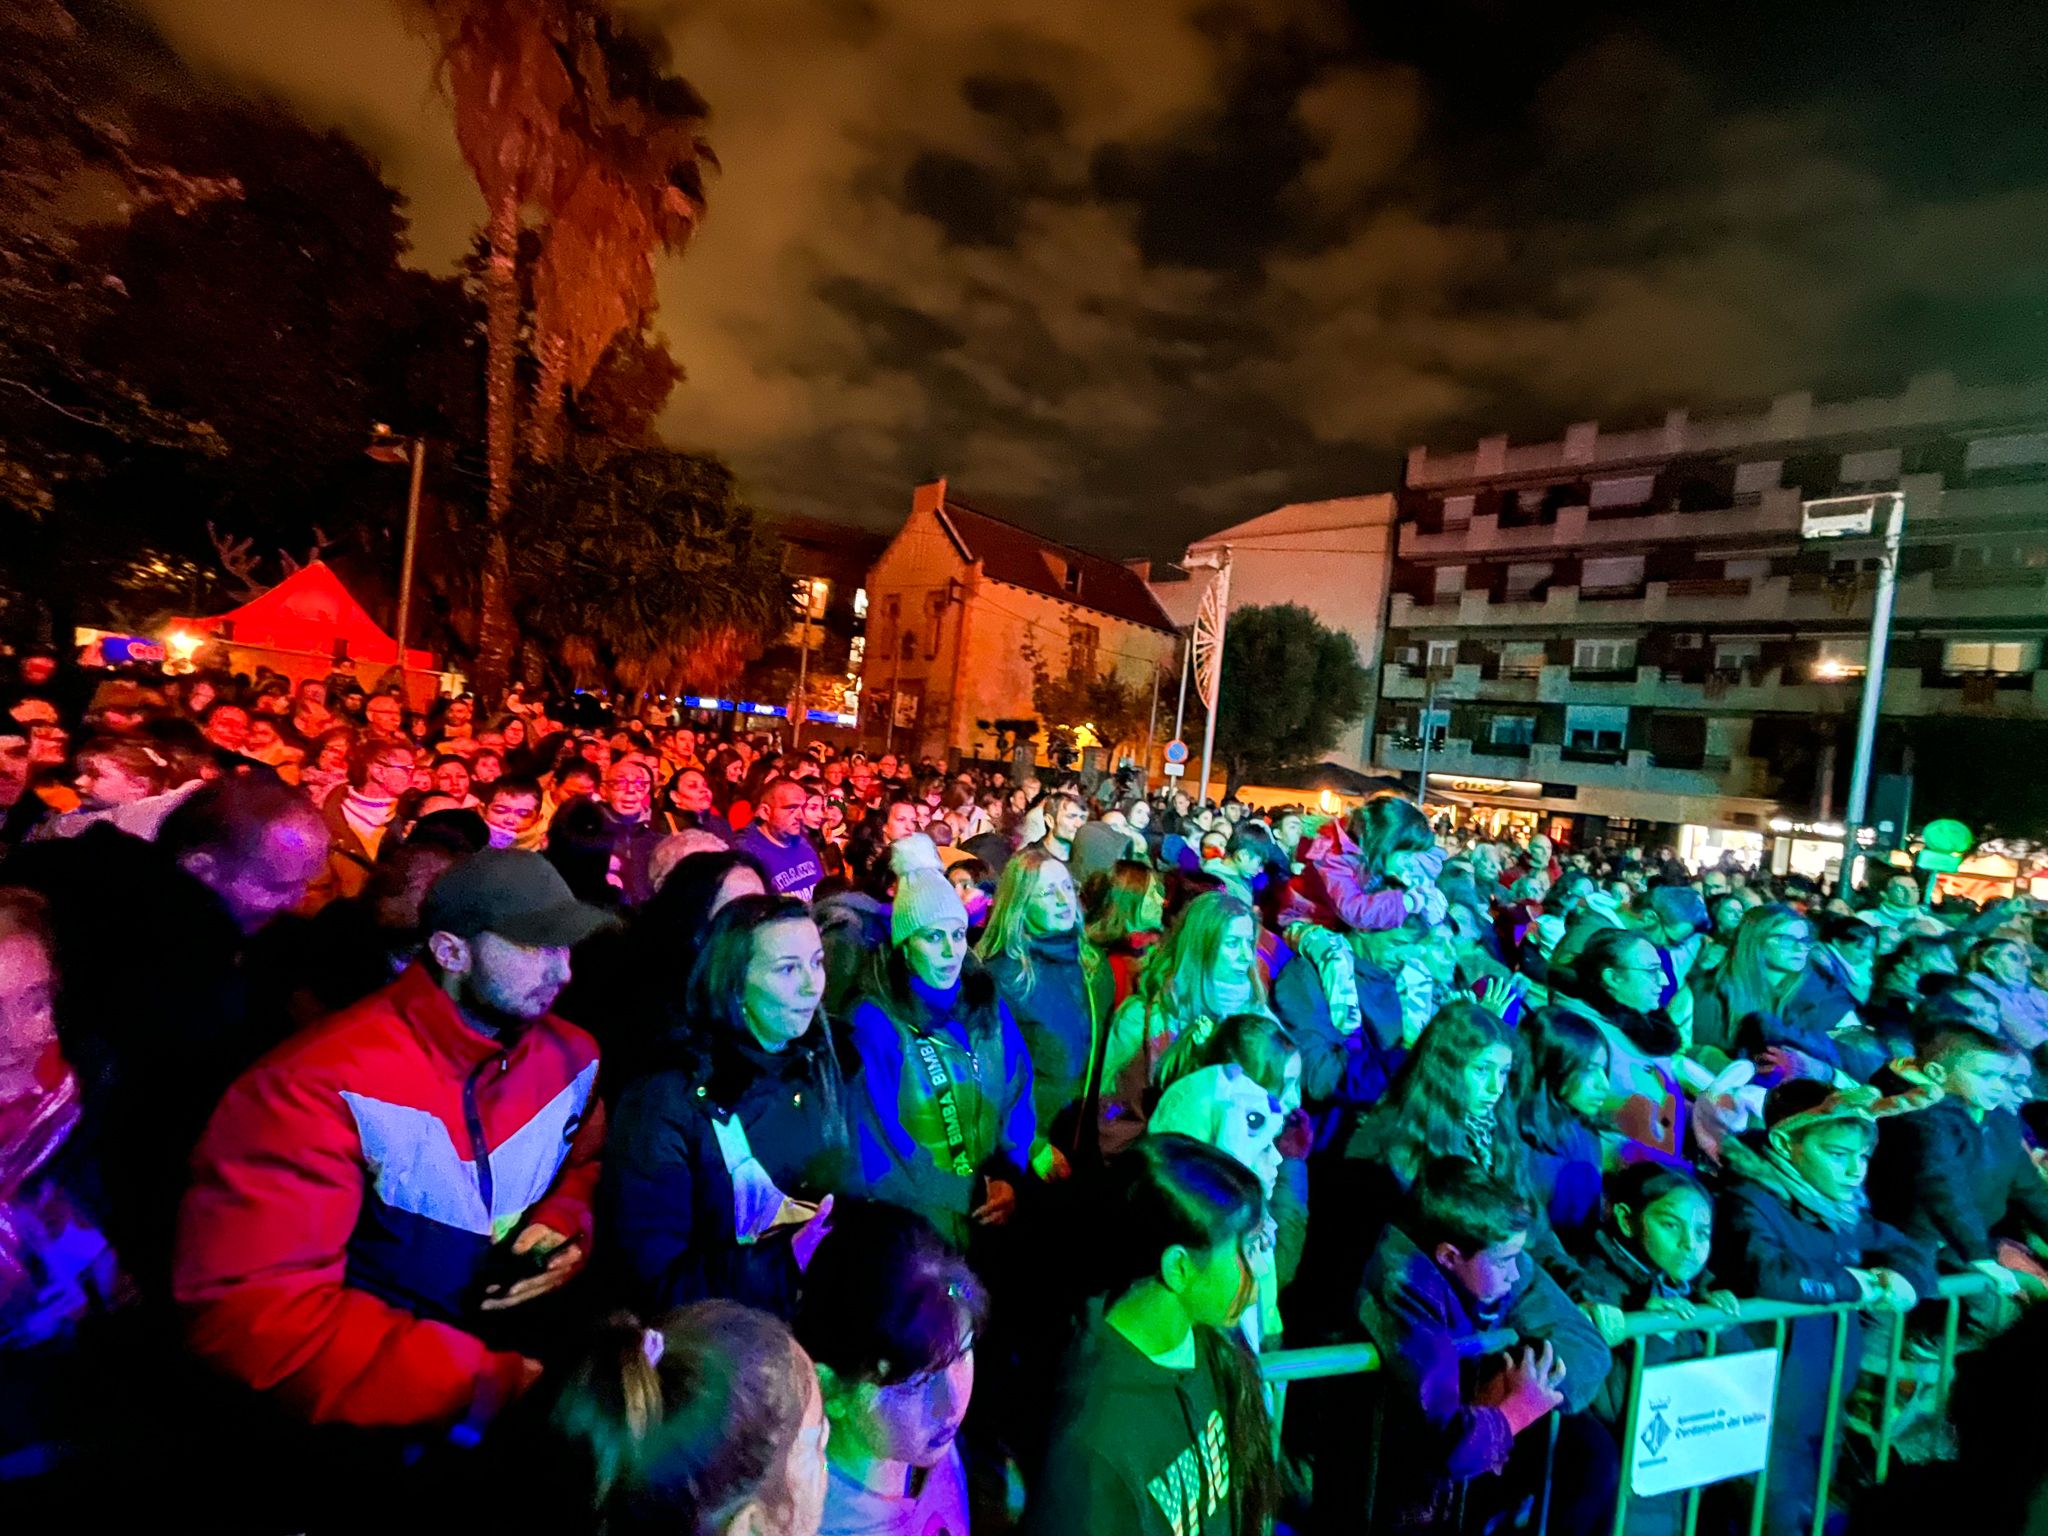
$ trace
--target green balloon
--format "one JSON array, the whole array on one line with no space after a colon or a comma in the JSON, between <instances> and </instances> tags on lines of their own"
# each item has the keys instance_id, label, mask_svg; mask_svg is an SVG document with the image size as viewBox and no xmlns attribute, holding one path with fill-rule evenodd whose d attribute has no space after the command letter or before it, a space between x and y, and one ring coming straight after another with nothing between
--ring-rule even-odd
<instances>
[{"instance_id":1,"label":"green balloon","mask_svg":"<svg viewBox=\"0 0 2048 1536\"><path fill-rule=\"evenodd\" d=\"M1922 829L1921 838L1924 847L1937 852L1955 855L1967 853L1974 845L1974 834L1965 824L1952 819L1940 819L1929 823Z\"/></svg>"}]
</instances>

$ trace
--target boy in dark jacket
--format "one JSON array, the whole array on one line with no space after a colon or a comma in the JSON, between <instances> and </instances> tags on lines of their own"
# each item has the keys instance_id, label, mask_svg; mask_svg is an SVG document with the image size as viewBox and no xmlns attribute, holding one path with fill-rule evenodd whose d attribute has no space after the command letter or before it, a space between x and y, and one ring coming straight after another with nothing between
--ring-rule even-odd
<instances>
[{"instance_id":1,"label":"boy in dark jacket","mask_svg":"<svg viewBox=\"0 0 2048 1536\"><path fill-rule=\"evenodd\" d=\"M1926 1248L1872 1216L1862 1190L1878 1128L1872 1109L1885 1106L1870 1089L1832 1095L1821 1085L1797 1080L1775 1089L1766 1103L1767 1133L1759 1143L1729 1139L1721 1150L1732 1179L1718 1209L1713 1268L1736 1295L1807 1304L1854 1303L1875 1311L1908 1309L1936 1283ZM1816 1497L1821 1433L1830 1392L1846 1396L1861 1352L1861 1321L1850 1313L1843 1380L1831 1381L1835 1322L1824 1315L1791 1323L1781 1369L1766 1493L1766 1528L1774 1536L1795 1536L1811 1527Z\"/></svg>"},{"instance_id":2,"label":"boy in dark jacket","mask_svg":"<svg viewBox=\"0 0 2048 1536\"><path fill-rule=\"evenodd\" d=\"M1604 1429L1581 1414L1598 1392L1612 1362L1609 1350L1591 1324L1524 1251L1537 1218L1516 1195L1466 1159L1445 1158L1428 1165L1415 1185L1415 1213L1404 1230L1388 1228L1367 1269L1359 1300L1360 1317L1382 1356L1386 1412L1373 1514L1374 1528L1407 1532L1453 1524L1461 1495L1506 1511L1540 1488L1547 1436L1539 1426L1553 1409L1563 1410L1551 1492L1550 1529L1557 1532L1596 1531L1611 1517L1617 1451ZM1513 1332L1519 1343L1504 1356L1474 1353L1479 1335L1495 1329Z\"/></svg>"},{"instance_id":3,"label":"boy in dark jacket","mask_svg":"<svg viewBox=\"0 0 2048 1536\"><path fill-rule=\"evenodd\" d=\"M2020 1274L2000 1263L1996 1239L2001 1232L2048 1238L2048 1188L2032 1160L2015 1107L2029 1096L2032 1071L2025 1055L2009 1042L1955 1026L1929 1039L1919 1059L1926 1076L1944 1090L1944 1096L1925 1111L1893 1118L1884 1125L1870 1173L1873 1212L1933 1252L1938 1269L1953 1272L1971 1268L1991 1279L1997 1294L1965 1303L1976 1332L1988 1333L2011 1321L2012 1302L2023 1293Z\"/></svg>"}]
</instances>

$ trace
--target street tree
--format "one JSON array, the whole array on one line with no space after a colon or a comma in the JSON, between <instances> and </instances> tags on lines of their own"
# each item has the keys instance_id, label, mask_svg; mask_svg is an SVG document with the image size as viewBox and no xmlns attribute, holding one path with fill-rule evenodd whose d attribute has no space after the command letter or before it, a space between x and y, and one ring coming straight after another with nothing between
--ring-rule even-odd
<instances>
[{"instance_id":1,"label":"street tree","mask_svg":"<svg viewBox=\"0 0 2048 1536\"><path fill-rule=\"evenodd\" d=\"M534 471L519 506L511 540L519 620L544 645L562 681L675 694L690 686L714 690L736 678L740 667L789 621L789 584L781 566L781 543L741 496L730 470L714 458L659 448L638 448L590 461L570 456Z\"/></svg>"},{"instance_id":2,"label":"street tree","mask_svg":"<svg viewBox=\"0 0 2048 1536\"><path fill-rule=\"evenodd\" d=\"M1107 749L1138 743L1145 731L1152 702L1151 689L1123 684L1110 664L1097 671L1054 667L1040 651L1027 647L1025 654L1034 674L1033 701L1043 736L1055 761L1070 763L1077 755L1084 730Z\"/></svg>"},{"instance_id":3,"label":"street tree","mask_svg":"<svg viewBox=\"0 0 2048 1536\"><path fill-rule=\"evenodd\" d=\"M1239 608L1229 615L1217 712L1216 751L1225 771L1226 795L1244 783L1311 763L1336 745L1343 727L1365 713L1369 679L1350 636L1324 626L1303 606L1285 604Z\"/></svg>"}]
</instances>

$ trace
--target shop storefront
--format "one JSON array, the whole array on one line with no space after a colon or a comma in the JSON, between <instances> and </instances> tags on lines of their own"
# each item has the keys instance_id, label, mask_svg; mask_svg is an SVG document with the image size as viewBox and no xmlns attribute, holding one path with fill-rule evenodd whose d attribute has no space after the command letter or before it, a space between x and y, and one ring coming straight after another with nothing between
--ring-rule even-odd
<instances>
[{"instance_id":1,"label":"shop storefront","mask_svg":"<svg viewBox=\"0 0 2048 1536\"><path fill-rule=\"evenodd\" d=\"M1746 869L1758 869L1765 861L1766 839L1762 833L1695 824L1685 824L1680 827L1677 848L1679 859L1695 870L1718 867L1731 857L1735 863Z\"/></svg>"},{"instance_id":2,"label":"shop storefront","mask_svg":"<svg viewBox=\"0 0 2048 1536\"><path fill-rule=\"evenodd\" d=\"M1573 817L1545 802L1543 783L1531 780L1516 780L1460 774L1432 773L1428 776L1427 800L1438 826L1494 841L1523 841L1540 832L1566 847L1575 842Z\"/></svg>"}]
</instances>

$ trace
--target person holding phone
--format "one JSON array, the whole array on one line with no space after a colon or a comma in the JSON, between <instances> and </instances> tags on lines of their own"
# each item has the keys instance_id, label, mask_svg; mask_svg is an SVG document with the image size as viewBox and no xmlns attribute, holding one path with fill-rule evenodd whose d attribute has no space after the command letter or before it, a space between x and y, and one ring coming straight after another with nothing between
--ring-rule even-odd
<instances>
[{"instance_id":1,"label":"person holding phone","mask_svg":"<svg viewBox=\"0 0 2048 1536\"><path fill-rule=\"evenodd\" d=\"M826 988L820 931L801 900L757 894L739 896L717 910L690 974L682 1025L654 1047L653 1069L619 1093L601 1198L619 1290L645 1316L707 1297L735 1299L785 1318L793 1316L802 1266L825 1227L833 1194L855 1192L846 1085L820 1005Z\"/></svg>"}]
</instances>

